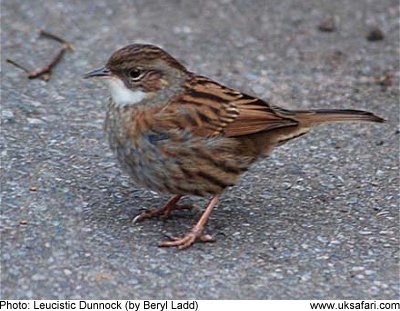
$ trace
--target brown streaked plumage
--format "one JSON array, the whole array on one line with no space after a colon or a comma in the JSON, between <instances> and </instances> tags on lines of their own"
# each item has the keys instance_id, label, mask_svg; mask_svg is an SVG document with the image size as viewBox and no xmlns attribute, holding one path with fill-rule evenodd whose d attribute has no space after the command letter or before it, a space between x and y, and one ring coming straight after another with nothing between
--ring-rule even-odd
<instances>
[{"instance_id":1,"label":"brown streaked plumage","mask_svg":"<svg viewBox=\"0 0 400 311\"><path fill-rule=\"evenodd\" d=\"M202 196L213 195L201 218L191 231L183 237L162 242L159 246L176 246L184 249L197 241L212 241L211 237L203 234L203 229L213 208L217 203L221 194L226 188L235 184L243 173L257 160L268 155L277 146L306 133L313 127L322 123L348 121L361 121L384 122L383 119L369 112L354 110L319 109L313 110L288 110L274 106L262 100L229 88L209 79L190 72L174 58L158 47L151 45L133 44L116 51L110 58L105 67L88 73L85 77L104 77L110 86L111 96L106 117L105 127L111 147L123 167L136 183L156 191L170 193L175 196L162 208L149 210L137 216L135 221L157 216L168 217L173 209L188 208L177 204L181 196L190 194Z\"/></svg>"}]
</instances>

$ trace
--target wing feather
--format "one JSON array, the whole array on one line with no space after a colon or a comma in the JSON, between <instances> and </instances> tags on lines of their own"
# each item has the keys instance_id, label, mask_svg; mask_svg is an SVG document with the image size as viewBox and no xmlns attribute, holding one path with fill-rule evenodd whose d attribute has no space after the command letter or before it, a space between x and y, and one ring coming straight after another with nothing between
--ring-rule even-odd
<instances>
[{"instance_id":1,"label":"wing feather","mask_svg":"<svg viewBox=\"0 0 400 311\"><path fill-rule=\"evenodd\" d=\"M157 121L160 126L172 126L184 129L190 129L192 133L202 136L213 136L222 135L228 137L238 137L289 126L294 126L298 124L290 111L276 108L264 101L259 99L226 87L204 77L193 76L188 80L183 92L171 100L156 116Z\"/></svg>"}]
</instances>

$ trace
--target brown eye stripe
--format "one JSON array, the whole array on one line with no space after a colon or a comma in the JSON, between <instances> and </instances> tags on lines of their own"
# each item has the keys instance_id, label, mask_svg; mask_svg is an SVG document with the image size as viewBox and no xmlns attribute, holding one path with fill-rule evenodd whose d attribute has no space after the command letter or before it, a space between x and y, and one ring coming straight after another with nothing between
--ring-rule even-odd
<instances>
[{"instance_id":1,"label":"brown eye stripe","mask_svg":"<svg viewBox=\"0 0 400 311\"><path fill-rule=\"evenodd\" d=\"M149 92L153 92L163 88L165 85L162 84L161 79L161 75L160 71L156 70L153 70L143 69L143 73L137 79L133 79L128 77L128 82L136 87L140 87L146 91Z\"/></svg>"},{"instance_id":2,"label":"brown eye stripe","mask_svg":"<svg viewBox=\"0 0 400 311\"><path fill-rule=\"evenodd\" d=\"M157 71L151 70L147 70L141 69L142 73L141 71L140 79L139 80L145 79L149 79L150 80L155 77L159 77L159 73Z\"/></svg>"}]
</instances>

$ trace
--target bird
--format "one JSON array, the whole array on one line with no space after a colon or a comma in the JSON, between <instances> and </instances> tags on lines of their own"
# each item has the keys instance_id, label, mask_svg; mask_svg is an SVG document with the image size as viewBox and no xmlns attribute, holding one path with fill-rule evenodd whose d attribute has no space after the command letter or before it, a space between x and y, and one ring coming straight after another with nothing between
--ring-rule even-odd
<instances>
[{"instance_id":1,"label":"bird","mask_svg":"<svg viewBox=\"0 0 400 311\"><path fill-rule=\"evenodd\" d=\"M151 208L141 213L132 220L136 222L155 217L168 218L173 210L190 209L191 205L178 205L182 196L191 195L211 198L200 218L186 234L180 237L172 237L158 244L162 247L176 247L183 250L196 242L211 242L215 239L210 235L204 233L205 226L212 211L219 201L222 194L226 189L236 184L241 176L257 161L269 156L273 149L291 140L304 135L316 126L326 123L337 122L367 121L382 123L384 119L370 112L360 110L340 109L289 110L272 104L267 101L226 86L206 77L190 71L179 61L161 48L154 45L134 43L126 46L114 52L103 67L86 73L83 78L100 78L108 85L111 95L108 102L104 128L111 148L123 169L137 185L159 192L172 195L171 199L161 208Z\"/></svg>"}]
</instances>

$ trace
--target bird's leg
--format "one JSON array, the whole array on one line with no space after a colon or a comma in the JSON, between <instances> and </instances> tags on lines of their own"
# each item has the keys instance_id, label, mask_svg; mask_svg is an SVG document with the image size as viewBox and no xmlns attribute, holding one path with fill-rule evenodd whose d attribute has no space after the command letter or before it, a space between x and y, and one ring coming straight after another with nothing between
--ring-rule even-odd
<instances>
[{"instance_id":1,"label":"bird's leg","mask_svg":"<svg viewBox=\"0 0 400 311\"><path fill-rule=\"evenodd\" d=\"M213 209L218 202L220 195L215 195L210 201L207 206L204 212L197 223L184 237L180 238L173 238L169 241L164 241L159 244L160 247L177 247L181 250L190 246L197 240L204 242L212 242L215 240L209 235L203 235L203 231L206 223Z\"/></svg>"},{"instance_id":2,"label":"bird's leg","mask_svg":"<svg viewBox=\"0 0 400 311\"><path fill-rule=\"evenodd\" d=\"M169 217L173 209L192 209L193 205L188 204L182 205L177 205L177 203L183 195L176 195L170 199L162 208L152 208L145 211L133 218L132 222L135 223L141 221L145 219L156 217L160 217L163 219L165 219Z\"/></svg>"}]
</instances>

